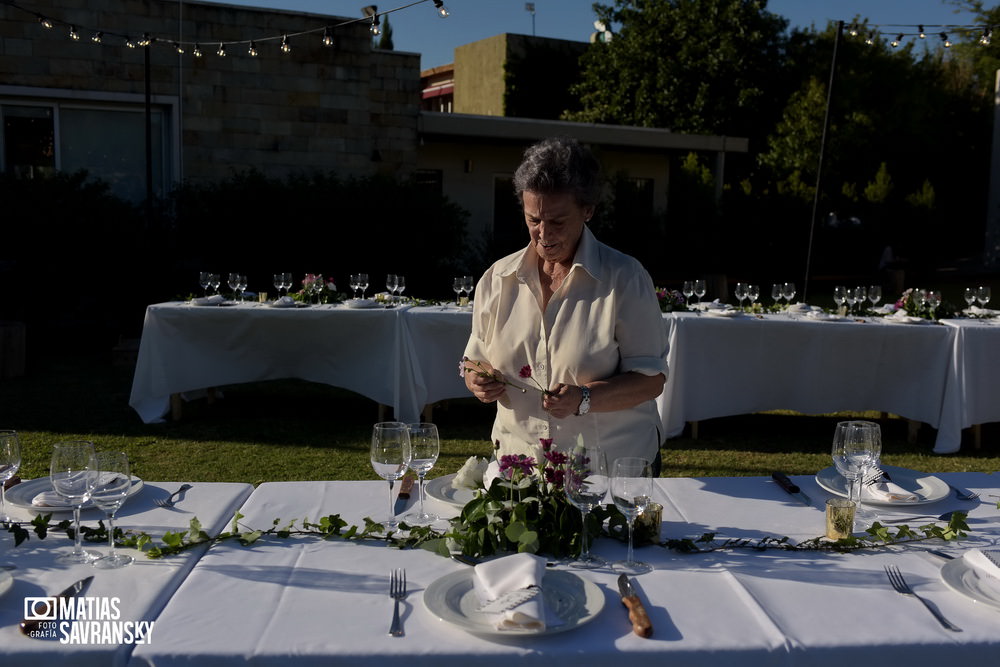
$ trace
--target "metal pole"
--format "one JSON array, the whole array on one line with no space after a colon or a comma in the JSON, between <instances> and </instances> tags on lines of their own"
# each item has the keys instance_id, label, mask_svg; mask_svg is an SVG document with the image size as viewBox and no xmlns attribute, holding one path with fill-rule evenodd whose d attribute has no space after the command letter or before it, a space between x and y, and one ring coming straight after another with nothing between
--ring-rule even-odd
<instances>
[{"instance_id":1,"label":"metal pole","mask_svg":"<svg viewBox=\"0 0 1000 667\"><path fill-rule=\"evenodd\" d=\"M802 299L803 303L807 301L813 242L819 207L825 150L826 146L830 119L831 106L838 53L838 49L844 26L844 21L838 21L833 49L822 133L817 166L816 180L807 252Z\"/></svg>"},{"instance_id":2,"label":"metal pole","mask_svg":"<svg viewBox=\"0 0 1000 667\"><path fill-rule=\"evenodd\" d=\"M151 220L153 196L153 178L151 100L151 80L150 47L148 43L144 48L145 109L145 164L146 196L145 207L147 222Z\"/></svg>"}]
</instances>

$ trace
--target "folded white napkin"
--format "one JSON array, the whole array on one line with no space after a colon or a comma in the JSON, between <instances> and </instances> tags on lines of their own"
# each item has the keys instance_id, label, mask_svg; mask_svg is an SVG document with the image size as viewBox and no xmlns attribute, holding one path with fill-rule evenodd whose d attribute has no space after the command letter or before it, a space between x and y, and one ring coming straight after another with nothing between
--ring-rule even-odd
<instances>
[{"instance_id":1,"label":"folded white napkin","mask_svg":"<svg viewBox=\"0 0 1000 667\"><path fill-rule=\"evenodd\" d=\"M288 296L283 296L274 301L271 305L271 307L280 308L292 308L296 306L296 302L292 297Z\"/></svg>"},{"instance_id":2,"label":"folded white napkin","mask_svg":"<svg viewBox=\"0 0 1000 667\"><path fill-rule=\"evenodd\" d=\"M967 314L979 316L984 317L991 317L995 316L1000 313L1000 311L995 310L972 305L966 311Z\"/></svg>"},{"instance_id":3,"label":"folded white napkin","mask_svg":"<svg viewBox=\"0 0 1000 667\"><path fill-rule=\"evenodd\" d=\"M786 312L793 313L808 313L812 311L813 307L807 304L799 302L800 303L789 304L786 308Z\"/></svg>"},{"instance_id":4,"label":"folded white napkin","mask_svg":"<svg viewBox=\"0 0 1000 667\"><path fill-rule=\"evenodd\" d=\"M889 502L910 503L915 502L920 499L917 495L906 490L891 481L882 480L877 483L872 485L862 485L861 497L882 502Z\"/></svg>"},{"instance_id":5,"label":"folded white napkin","mask_svg":"<svg viewBox=\"0 0 1000 667\"><path fill-rule=\"evenodd\" d=\"M826 313L821 310L810 310L804 314L807 318L819 321L841 321L846 320L849 318L834 314Z\"/></svg>"},{"instance_id":6,"label":"folded white napkin","mask_svg":"<svg viewBox=\"0 0 1000 667\"><path fill-rule=\"evenodd\" d=\"M214 295L210 297L200 297L192 299L191 304L197 306L216 306L224 302L226 300L220 295Z\"/></svg>"},{"instance_id":7,"label":"folded white napkin","mask_svg":"<svg viewBox=\"0 0 1000 667\"><path fill-rule=\"evenodd\" d=\"M544 558L528 553L519 553L475 565L474 589L481 603L485 604L498 599L505 595L540 586L545 573L546 562ZM545 607L541 592L507 610L491 612L482 612L491 616L498 630L531 630L544 631L548 626L559 625L563 622L551 614Z\"/></svg>"},{"instance_id":8,"label":"folded white napkin","mask_svg":"<svg viewBox=\"0 0 1000 667\"><path fill-rule=\"evenodd\" d=\"M979 549L970 549L964 553L962 559L969 566L980 576L980 587L1000 600L1000 567L993 562ZM995 560L1000 560L1000 550L988 550Z\"/></svg>"},{"instance_id":9,"label":"folded white napkin","mask_svg":"<svg viewBox=\"0 0 1000 667\"><path fill-rule=\"evenodd\" d=\"M691 306L693 309L706 311L709 310L715 310L732 309L731 305L722 303L717 299L710 302L702 302Z\"/></svg>"},{"instance_id":10,"label":"folded white napkin","mask_svg":"<svg viewBox=\"0 0 1000 667\"><path fill-rule=\"evenodd\" d=\"M889 315L884 318L887 322L903 323L908 324L919 324L927 321L922 318L908 315L904 310L900 309Z\"/></svg>"}]
</instances>

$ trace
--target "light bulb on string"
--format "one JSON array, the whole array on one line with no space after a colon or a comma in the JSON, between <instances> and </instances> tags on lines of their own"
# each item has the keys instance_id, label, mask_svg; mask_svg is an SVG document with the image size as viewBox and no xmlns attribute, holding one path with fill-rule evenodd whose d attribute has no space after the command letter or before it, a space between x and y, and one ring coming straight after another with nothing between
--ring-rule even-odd
<instances>
[{"instance_id":1,"label":"light bulb on string","mask_svg":"<svg viewBox=\"0 0 1000 667\"><path fill-rule=\"evenodd\" d=\"M149 33L144 33L142 38L139 40L138 45L143 47L147 47L152 43L152 39Z\"/></svg>"},{"instance_id":2,"label":"light bulb on string","mask_svg":"<svg viewBox=\"0 0 1000 667\"><path fill-rule=\"evenodd\" d=\"M91 41L98 44L102 43L104 33L102 31L98 31L91 37Z\"/></svg>"},{"instance_id":3,"label":"light bulb on string","mask_svg":"<svg viewBox=\"0 0 1000 667\"><path fill-rule=\"evenodd\" d=\"M918 37L921 39L925 39L926 36L923 25L918 25Z\"/></svg>"},{"instance_id":4,"label":"light bulb on string","mask_svg":"<svg viewBox=\"0 0 1000 667\"><path fill-rule=\"evenodd\" d=\"M866 45L870 46L874 44L877 34L874 30L866 35L865 42Z\"/></svg>"},{"instance_id":5,"label":"light bulb on string","mask_svg":"<svg viewBox=\"0 0 1000 667\"><path fill-rule=\"evenodd\" d=\"M126 38L126 42L125 43L127 47L131 49L135 49L137 45L136 44L131 38Z\"/></svg>"},{"instance_id":6,"label":"light bulb on string","mask_svg":"<svg viewBox=\"0 0 1000 667\"><path fill-rule=\"evenodd\" d=\"M202 57L203 54L198 43L194 43L194 47L192 52L195 57L198 58Z\"/></svg>"},{"instance_id":7,"label":"light bulb on string","mask_svg":"<svg viewBox=\"0 0 1000 667\"><path fill-rule=\"evenodd\" d=\"M280 46L280 50L284 53L289 53L291 50L290 43L289 45L287 34L284 34L282 38Z\"/></svg>"},{"instance_id":8,"label":"light bulb on string","mask_svg":"<svg viewBox=\"0 0 1000 667\"><path fill-rule=\"evenodd\" d=\"M334 45L334 41L331 29L329 26L324 28L324 33L322 38L322 42L324 46L328 47L332 47Z\"/></svg>"},{"instance_id":9,"label":"light bulb on string","mask_svg":"<svg viewBox=\"0 0 1000 667\"><path fill-rule=\"evenodd\" d=\"M44 28L49 29L53 28L53 22L48 18L39 14L37 16L38 21Z\"/></svg>"},{"instance_id":10,"label":"light bulb on string","mask_svg":"<svg viewBox=\"0 0 1000 667\"><path fill-rule=\"evenodd\" d=\"M988 27L984 29L982 36L978 39L980 44L986 46L990 45L991 41L991 29Z\"/></svg>"},{"instance_id":11,"label":"light bulb on string","mask_svg":"<svg viewBox=\"0 0 1000 667\"><path fill-rule=\"evenodd\" d=\"M377 14L373 14L371 18L371 24L370 31L373 36L377 36L381 34L381 30L379 26L379 19Z\"/></svg>"},{"instance_id":12,"label":"light bulb on string","mask_svg":"<svg viewBox=\"0 0 1000 667\"><path fill-rule=\"evenodd\" d=\"M74 41L79 41L80 37L79 33L75 25L71 25L69 31L69 37Z\"/></svg>"},{"instance_id":13,"label":"light bulb on string","mask_svg":"<svg viewBox=\"0 0 1000 667\"><path fill-rule=\"evenodd\" d=\"M225 57L226 55L225 44L220 42L217 52L216 52L219 57Z\"/></svg>"},{"instance_id":14,"label":"light bulb on string","mask_svg":"<svg viewBox=\"0 0 1000 667\"><path fill-rule=\"evenodd\" d=\"M434 5L438 13L440 18L446 18L449 16L449 12L443 3L443 0L433 0Z\"/></svg>"},{"instance_id":15,"label":"light bulb on string","mask_svg":"<svg viewBox=\"0 0 1000 667\"><path fill-rule=\"evenodd\" d=\"M898 47L903 40L904 38L904 34L900 34L891 42L890 43L893 48Z\"/></svg>"},{"instance_id":16,"label":"light bulb on string","mask_svg":"<svg viewBox=\"0 0 1000 667\"><path fill-rule=\"evenodd\" d=\"M258 52L255 41L251 40L249 44L248 50L248 54L252 57L256 57L258 54Z\"/></svg>"},{"instance_id":17,"label":"light bulb on string","mask_svg":"<svg viewBox=\"0 0 1000 667\"><path fill-rule=\"evenodd\" d=\"M178 54L183 54L184 52L183 46L179 43L175 42L174 41L173 46Z\"/></svg>"},{"instance_id":18,"label":"light bulb on string","mask_svg":"<svg viewBox=\"0 0 1000 667\"><path fill-rule=\"evenodd\" d=\"M848 32L849 36L854 37L858 36L859 33L857 24L853 23L852 23L849 28Z\"/></svg>"},{"instance_id":19,"label":"light bulb on string","mask_svg":"<svg viewBox=\"0 0 1000 667\"><path fill-rule=\"evenodd\" d=\"M942 32L940 35L944 48L949 48L952 46L952 42L949 39L946 33Z\"/></svg>"}]
</instances>

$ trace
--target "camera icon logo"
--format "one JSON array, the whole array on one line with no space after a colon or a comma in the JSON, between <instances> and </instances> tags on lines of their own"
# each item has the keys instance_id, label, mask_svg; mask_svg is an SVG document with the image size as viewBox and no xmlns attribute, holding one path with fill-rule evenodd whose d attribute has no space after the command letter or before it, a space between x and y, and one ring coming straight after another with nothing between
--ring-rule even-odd
<instances>
[{"instance_id":1,"label":"camera icon logo","mask_svg":"<svg viewBox=\"0 0 1000 667\"><path fill-rule=\"evenodd\" d=\"M28 621L40 621L57 620L58 608L58 598L54 597L24 597L24 619Z\"/></svg>"}]
</instances>

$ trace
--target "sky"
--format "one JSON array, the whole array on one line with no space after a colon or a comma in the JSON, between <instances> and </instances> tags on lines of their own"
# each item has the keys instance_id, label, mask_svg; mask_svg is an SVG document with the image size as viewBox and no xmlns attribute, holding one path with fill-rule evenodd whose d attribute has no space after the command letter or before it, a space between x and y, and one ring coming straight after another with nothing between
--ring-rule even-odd
<instances>
[{"instance_id":1,"label":"sky","mask_svg":"<svg viewBox=\"0 0 1000 667\"><path fill-rule=\"evenodd\" d=\"M428 1L390 14L395 50L420 53L422 70L453 62L453 48L502 33L534 34L541 36L587 42L594 31L593 0L534 0L534 18L525 8L525 0L444 0L450 16L444 19L439 18L432 2ZM857 14L868 18L871 25L902 24L906 25L973 24L969 13L956 13L954 5L942 0L769 0L768 10L789 19L791 26L823 28L829 20L851 21ZM363 0L226 0L227 4L275 8L345 17L361 17L361 8L370 3ZM380 12L411 4L412 0L375 0ZM893 32L896 28L886 28L885 33Z\"/></svg>"}]
</instances>

